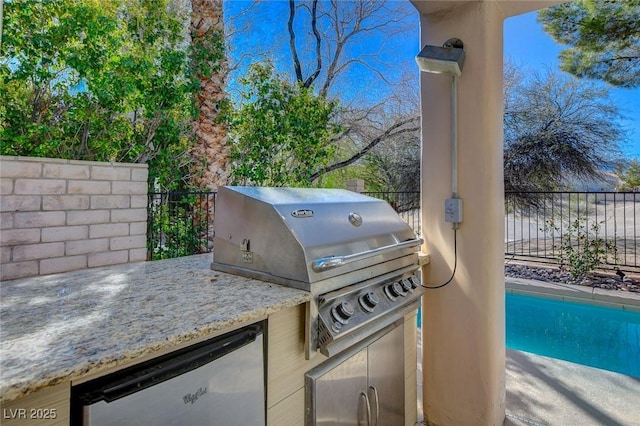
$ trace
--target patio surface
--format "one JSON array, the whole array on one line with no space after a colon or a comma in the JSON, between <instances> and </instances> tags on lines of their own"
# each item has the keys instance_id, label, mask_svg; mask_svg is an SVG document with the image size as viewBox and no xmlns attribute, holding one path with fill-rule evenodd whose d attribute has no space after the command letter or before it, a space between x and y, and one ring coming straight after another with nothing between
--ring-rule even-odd
<instances>
[{"instance_id":1,"label":"patio surface","mask_svg":"<svg viewBox=\"0 0 640 426\"><path fill-rule=\"evenodd\" d=\"M610 426L614 425L633 426L640 426L640 379L565 361L507 349L506 354L506 413L505 426L538 426L542 425L557 426ZM529 280L517 280L516 287L520 290L525 290L528 285L531 292L547 291L552 287L562 291L577 291L560 284L541 283ZM422 397L421 336L418 337L418 425L424 424L422 410ZM637 307L640 297L636 294L617 292L614 297L622 304ZM612 299L606 296L598 302L610 303ZM512 284L507 277L507 288ZM577 289L581 292L587 289Z\"/></svg>"},{"instance_id":2,"label":"patio surface","mask_svg":"<svg viewBox=\"0 0 640 426\"><path fill-rule=\"evenodd\" d=\"M564 361L507 349L506 364L506 414L505 425L514 426L547 425L574 425L578 426L599 425L640 425L640 405L638 401L640 393L640 379Z\"/></svg>"}]
</instances>

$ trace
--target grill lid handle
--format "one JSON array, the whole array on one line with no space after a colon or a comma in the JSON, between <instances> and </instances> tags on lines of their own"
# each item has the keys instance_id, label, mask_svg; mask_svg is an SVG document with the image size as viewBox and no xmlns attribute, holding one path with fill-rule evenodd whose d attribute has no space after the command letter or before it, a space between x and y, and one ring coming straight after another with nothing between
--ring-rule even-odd
<instances>
[{"instance_id":1,"label":"grill lid handle","mask_svg":"<svg viewBox=\"0 0 640 426\"><path fill-rule=\"evenodd\" d=\"M321 272L335 268L372 256L388 252L421 245L424 239L418 238L399 243L381 247L374 249L358 253L342 256L332 256L316 259L312 264L312 269L316 272Z\"/></svg>"}]
</instances>

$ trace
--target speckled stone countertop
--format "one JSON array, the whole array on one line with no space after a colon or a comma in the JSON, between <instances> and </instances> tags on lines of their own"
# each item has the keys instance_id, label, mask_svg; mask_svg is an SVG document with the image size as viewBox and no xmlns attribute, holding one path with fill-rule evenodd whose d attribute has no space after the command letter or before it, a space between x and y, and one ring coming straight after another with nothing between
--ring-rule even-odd
<instances>
[{"instance_id":1,"label":"speckled stone countertop","mask_svg":"<svg viewBox=\"0 0 640 426\"><path fill-rule=\"evenodd\" d=\"M231 327L236 324L260 320L281 309L311 300L308 292L210 270L211 254L204 254L152 262L143 262L0 282L0 401L7 402L49 386L132 361L139 357L168 349Z\"/></svg>"}]
</instances>

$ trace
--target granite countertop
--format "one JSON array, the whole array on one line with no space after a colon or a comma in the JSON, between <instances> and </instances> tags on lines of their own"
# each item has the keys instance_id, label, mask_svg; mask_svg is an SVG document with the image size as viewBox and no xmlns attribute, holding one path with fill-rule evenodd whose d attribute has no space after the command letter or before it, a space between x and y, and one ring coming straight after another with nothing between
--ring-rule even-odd
<instances>
[{"instance_id":1,"label":"granite countertop","mask_svg":"<svg viewBox=\"0 0 640 426\"><path fill-rule=\"evenodd\" d=\"M231 327L236 324L257 321L278 310L310 301L310 293L300 290L210 270L211 253L166 260L126 264L2 282L0 288L0 401L7 402L49 386L132 361L140 357L171 348Z\"/></svg>"}]
</instances>

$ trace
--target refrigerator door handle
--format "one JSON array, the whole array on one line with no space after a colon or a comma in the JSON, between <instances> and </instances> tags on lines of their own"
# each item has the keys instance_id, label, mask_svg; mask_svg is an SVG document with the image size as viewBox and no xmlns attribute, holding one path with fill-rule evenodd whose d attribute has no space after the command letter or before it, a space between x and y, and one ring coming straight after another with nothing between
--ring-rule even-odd
<instances>
[{"instance_id":1,"label":"refrigerator door handle","mask_svg":"<svg viewBox=\"0 0 640 426\"><path fill-rule=\"evenodd\" d=\"M83 405L88 405L101 401L112 402L188 372L214 361L239 348L255 341L258 335L262 333L262 326L253 325L244 329L239 330L212 342L205 343L184 349L155 359L143 364L126 369L108 380L103 380L101 384L96 383L80 397Z\"/></svg>"}]
</instances>

